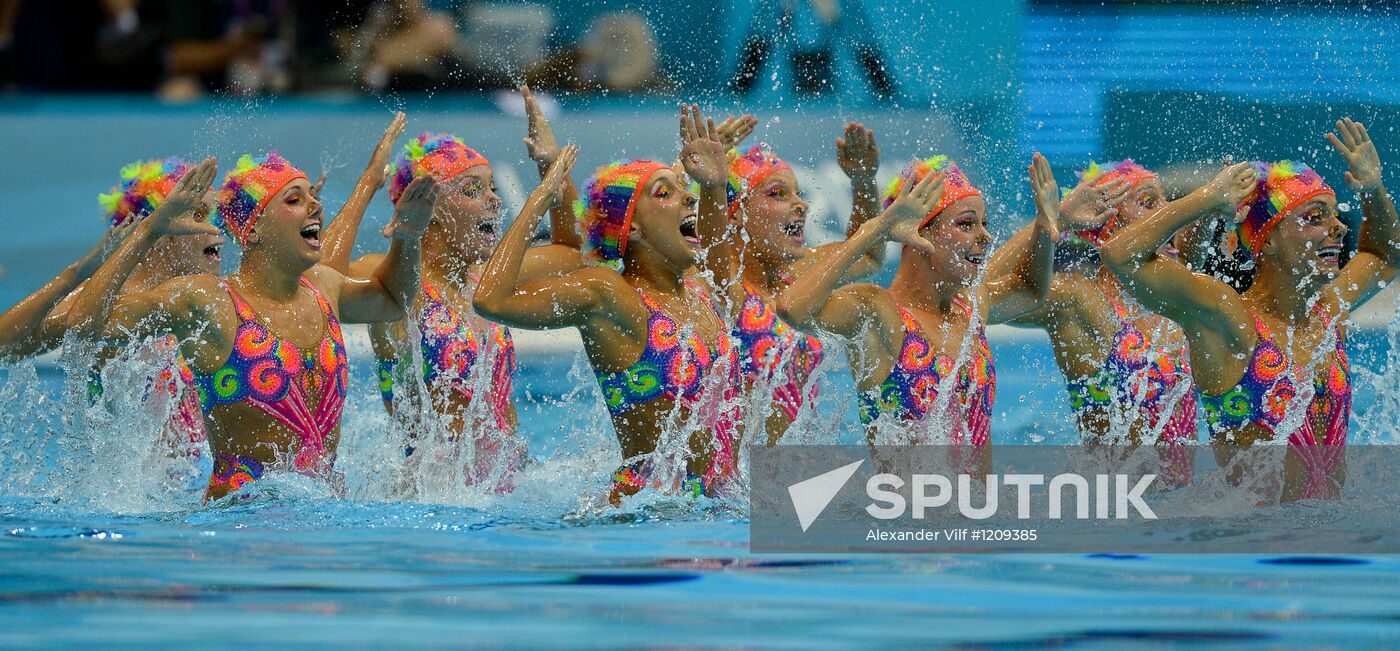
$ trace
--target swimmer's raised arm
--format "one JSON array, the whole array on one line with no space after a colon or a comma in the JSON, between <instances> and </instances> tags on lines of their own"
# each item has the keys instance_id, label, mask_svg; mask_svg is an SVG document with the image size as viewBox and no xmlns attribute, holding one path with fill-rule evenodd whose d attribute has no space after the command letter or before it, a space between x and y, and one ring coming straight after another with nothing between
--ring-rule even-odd
<instances>
[{"instance_id":1,"label":"swimmer's raised arm","mask_svg":"<svg viewBox=\"0 0 1400 651\"><path fill-rule=\"evenodd\" d=\"M809 332L826 331L853 338L873 315L868 299L870 285L855 285L837 290L838 285L857 261L866 256L871 247L883 247L887 241L897 241L933 253L934 247L917 232L923 220L938 204L944 192L944 175L927 173L918 183L905 183L893 203L876 218L862 225L854 236L839 244L823 248L817 255L817 259L780 295L777 307L780 317L797 328Z\"/></svg>"},{"instance_id":2,"label":"swimmer's raised arm","mask_svg":"<svg viewBox=\"0 0 1400 651\"><path fill-rule=\"evenodd\" d=\"M67 328L67 298L103 264L134 229L136 222L130 222L123 226L110 228L87 254L70 265L56 277L0 315L0 360L12 360L43 353L58 347Z\"/></svg>"},{"instance_id":3,"label":"swimmer's raised arm","mask_svg":"<svg viewBox=\"0 0 1400 651\"><path fill-rule=\"evenodd\" d=\"M727 291L733 284L738 266L738 246L736 230L729 220L727 209L728 155L712 119L704 119L697 105L681 105L680 126L683 145L680 158L687 175L699 185L700 191L696 231L701 243L699 267L711 277L721 295L727 296Z\"/></svg>"},{"instance_id":4,"label":"swimmer's raised arm","mask_svg":"<svg viewBox=\"0 0 1400 651\"><path fill-rule=\"evenodd\" d=\"M542 180L562 152L550 123L544 116L538 101L527 86L522 85L519 89L524 100L527 118L527 135L523 140L529 156L536 164ZM566 175L556 200L550 211L550 234L552 243L578 250L582 249L582 238L578 231L574 207L579 198L577 189L570 175Z\"/></svg>"},{"instance_id":5,"label":"swimmer's raised arm","mask_svg":"<svg viewBox=\"0 0 1400 651\"><path fill-rule=\"evenodd\" d=\"M499 244L484 269L473 300L473 308L484 318L511 326L538 329L581 325L602 306L603 294L595 281L598 274L616 274L608 270L586 269L560 277L527 281L522 278L522 267L533 233L572 169L577 157L577 147L570 145L564 148L539 185L529 196L520 213L505 232Z\"/></svg>"},{"instance_id":6,"label":"swimmer's raised arm","mask_svg":"<svg viewBox=\"0 0 1400 651\"><path fill-rule=\"evenodd\" d=\"M1037 211L1035 219L994 252L988 260L988 277L983 287L987 301L987 324L1002 323L1035 310L1044 304L1052 283L1055 248L1060 236L1059 218L1060 192L1048 163L1041 154L1035 153L1028 171Z\"/></svg>"},{"instance_id":7,"label":"swimmer's raised arm","mask_svg":"<svg viewBox=\"0 0 1400 651\"><path fill-rule=\"evenodd\" d=\"M1346 118L1337 122L1337 133L1328 133L1327 138L1348 164L1347 183L1359 196L1364 220L1360 228L1357 253L1328 285L1331 295L1347 309L1353 309L1371 299L1400 272L1400 225L1394 203L1384 185L1381 173L1381 162L1376 148L1363 124Z\"/></svg>"},{"instance_id":8,"label":"swimmer's raised arm","mask_svg":"<svg viewBox=\"0 0 1400 651\"><path fill-rule=\"evenodd\" d=\"M1183 326L1188 335L1207 331L1216 333L1237 332L1242 339L1228 343L1230 348L1253 346L1253 329L1234 327L1239 324L1249 324L1251 317L1236 292L1223 282L1207 275L1192 273L1182 262L1158 254L1160 247L1182 228L1206 215L1234 207L1254 190L1257 183L1256 173L1250 163L1243 162L1225 167L1207 184L1147 217L1125 226L1100 248L1101 260L1124 284L1132 295L1151 311L1161 314Z\"/></svg>"},{"instance_id":9,"label":"swimmer's raised arm","mask_svg":"<svg viewBox=\"0 0 1400 651\"><path fill-rule=\"evenodd\" d=\"M439 186L430 175L422 175L407 186L397 202L393 219L383 230L383 235L393 240L387 254L367 279L345 279L340 292L339 307L341 320L348 323L362 323L394 321L405 317L419 289L419 281L422 263L421 240L430 223L439 194Z\"/></svg>"},{"instance_id":10,"label":"swimmer's raised arm","mask_svg":"<svg viewBox=\"0 0 1400 651\"><path fill-rule=\"evenodd\" d=\"M191 292L171 292L179 282L181 287L194 288L193 277L184 277L171 280L152 290L119 296L122 285L161 237L200 234L221 234L220 229L206 220L204 197L217 171L216 160L209 158L188 170L161 204L150 216L143 220L77 294L69 310L67 325L70 332L79 338L91 340L100 338L121 341L160 331L173 331L184 337L195 327L196 301Z\"/></svg>"},{"instance_id":11,"label":"swimmer's raised arm","mask_svg":"<svg viewBox=\"0 0 1400 651\"><path fill-rule=\"evenodd\" d=\"M880 153L873 131L856 122L851 122L846 126L843 136L836 139L837 161L838 165L850 180L852 188L852 208L846 233L848 238L853 236L862 225L880 214L879 192L876 182ZM885 247L874 247L848 271L847 280L862 278L879 272L885 261Z\"/></svg>"},{"instance_id":12,"label":"swimmer's raised arm","mask_svg":"<svg viewBox=\"0 0 1400 651\"><path fill-rule=\"evenodd\" d=\"M404 131L406 119L404 112L398 112L376 145L369 162L348 199L325 230L322 263L344 275L350 272L350 258L365 211L378 190L382 188L388 177L388 171L395 143Z\"/></svg>"}]
</instances>

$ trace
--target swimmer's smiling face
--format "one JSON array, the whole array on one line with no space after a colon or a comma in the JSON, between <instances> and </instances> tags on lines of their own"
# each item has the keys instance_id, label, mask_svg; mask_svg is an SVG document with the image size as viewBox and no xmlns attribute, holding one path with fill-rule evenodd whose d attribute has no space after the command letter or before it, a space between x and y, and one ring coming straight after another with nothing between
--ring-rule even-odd
<instances>
[{"instance_id":1,"label":"swimmer's smiling face","mask_svg":"<svg viewBox=\"0 0 1400 651\"><path fill-rule=\"evenodd\" d=\"M323 224L323 203L312 194L310 181L304 178L298 178L285 186L268 202L262 214L254 224L250 238L250 248L255 246L266 251L277 259L285 258L298 260L308 268L321 261L321 235Z\"/></svg>"},{"instance_id":2,"label":"swimmer's smiling face","mask_svg":"<svg viewBox=\"0 0 1400 651\"><path fill-rule=\"evenodd\" d=\"M503 202L497 194L493 173L489 167L482 165L467 169L444 183L427 236L445 238L452 247L472 260L486 260L497 245L502 230Z\"/></svg>"},{"instance_id":3,"label":"swimmer's smiling face","mask_svg":"<svg viewBox=\"0 0 1400 651\"><path fill-rule=\"evenodd\" d=\"M1286 213L1267 237L1261 251L1261 264L1265 261L1288 271L1291 276L1300 279L1308 278L1324 282L1336 276L1340 268L1341 244L1347 228L1340 220L1336 198L1328 193L1309 199Z\"/></svg>"},{"instance_id":4,"label":"swimmer's smiling face","mask_svg":"<svg viewBox=\"0 0 1400 651\"><path fill-rule=\"evenodd\" d=\"M670 264L680 269L685 269L697 264L700 242L698 235L698 198L688 190L674 171L665 168L652 174L648 179L644 195L637 199L629 235L628 252L639 246L648 248L658 254Z\"/></svg>"},{"instance_id":5,"label":"swimmer's smiling face","mask_svg":"<svg viewBox=\"0 0 1400 651\"><path fill-rule=\"evenodd\" d=\"M806 255L805 226L810 206L800 195L797 176L789 169L782 169L771 174L745 196L734 219L740 220L748 240L748 245L762 259L776 263L785 263L797 260Z\"/></svg>"},{"instance_id":6,"label":"swimmer's smiling face","mask_svg":"<svg viewBox=\"0 0 1400 651\"><path fill-rule=\"evenodd\" d=\"M960 199L947 207L921 228L919 233L934 246L936 252L930 253L918 251L910 247L906 248L905 255L922 255L927 259L935 275L965 286L973 283L986 259L992 237L986 228L985 203L982 197L974 195Z\"/></svg>"}]
</instances>

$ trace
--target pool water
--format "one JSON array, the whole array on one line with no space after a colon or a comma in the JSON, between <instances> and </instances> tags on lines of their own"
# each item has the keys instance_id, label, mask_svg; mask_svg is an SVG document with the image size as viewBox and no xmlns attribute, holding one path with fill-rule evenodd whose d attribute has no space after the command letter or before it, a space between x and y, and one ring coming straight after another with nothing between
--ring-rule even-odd
<instances>
[{"instance_id":1,"label":"pool water","mask_svg":"<svg viewBox=\"0 0 1400 651\"><path fill-rule=\"evenodd\" d=\"M347 473L351 499L337 501L303 479L277 478L258 484L258 500L202 509L195 493L144 498L107 490L102 470L53 460L47 474L22 483L12 479L69 433L35 443L0 437L5 480L0 513L0 646L207 646L231 648L249 645L660 647L760 646L810 649L943 643L981 648L1114 648L1132 644L1349 647L1392 646L1400 639L1400 560L1395 557L1206 555L1024 554L992 555L757 555L749 553L745 506L662 498L621 512L595 507L617 453L595 389L576 356L525 352L517 385L522 427L538 462L523 473L514 494L442 499L451 505L391 501L376 493L374 475L385 463L384 420L367 364L355 366L339 467ZM993 341L1000 381L994 435L1004 443L1070 442L1062 384L1041 337L996 337ZM29 390L32 410L61 398L61 373L41 366L33 376L14 368L0 382ZM1381 421L1384 400L1358 400L1359 442L1390 442L1392 431L1366 425ZM1390 354L1384 333L1353 337L1354 365L1373 369ZM839 359L824 377L826 393L837 399L851 390ZM853 412L834 433L838 440L857 441ZM1394 378L1362 375L1363 398Z\"/></svg>"}]
</instances>

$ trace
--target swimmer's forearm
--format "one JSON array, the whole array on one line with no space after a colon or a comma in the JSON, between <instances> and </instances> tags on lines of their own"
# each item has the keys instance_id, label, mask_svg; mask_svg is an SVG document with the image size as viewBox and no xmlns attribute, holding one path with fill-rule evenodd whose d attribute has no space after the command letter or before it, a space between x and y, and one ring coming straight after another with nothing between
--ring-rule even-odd
<instances>
[{"instance_id":1,"label":"swimmer's forearm","mask_svg":"<svg viewBox=\"0 0 1400 651\"><path fill-rule=\"evenodd\" d=\"M67 319L67 330L81 339L95 339L101 336L109 319L123 284L159 239L152 226L155 220L148 218L137 226L135 232L124 241L110 258L95 272L75 298Z\"/></svg>"},{"instance_id":2,"label":"swimmer's forearm","mask_svg":"<svg viewBox=\"0 0 1400 651\"><path fill-rule=\"evenodd\" d=\"M1100 256L1106 266L1121 278L1135 274L1146 261L1156 256L1158 249L1178 231L1209 213L1221 209L1220 193L1211 191L1209 186L1203 186L1189 194L1168 204L1160 210L1147 218L1129 225L1108 240L1100 249Z\"/></svg>"},{"instance_id":3,"label":"swimmer's forearm","mask_svg":"<svg viewBox=\"0 0 1400 651\"><path fill-rule=\"evenodd\" d=\"M45 320L62 299L79 286L92 272L83 268L86 258L72 264L52 280L5 312L0 314L0 359L12 359L33 353L34 343Z\"/></svg>"},{"instance_id":4,"label":"swimmer's forearm","mask_svg":"<svg viewBox=\"0 0 1400 651\"><path fill-rule=\"evenodd\" d=\"M1388 266L1393 268L1400 267L1400 223L1393 200L1382 182L1375 190L1361 192L1362 211L1364 219L1358 235L1358 249L1377 256Z\"/></svg>"},{"instance_id":5,"label":"swimmer's forearm","mask_svg":"<svg viewBox=\"0 0 1400 651\"><path fill-rule=\"evenodd\" d=\"M578 199L578 191L571 178L566 178L560 193L559 199L550 211L550 228L551 242L581 250L582 246L582 239L578 231L574 206ZM541 166L540 172L543 179L548 170L548 166Z\"/></svg>"},{"instance_id":6,"label":"swimmer's forearm","mask_svg":"<svg viewBox=\"0 0 1400 651\"><path fill-rule=\"evenodd\" d=\"M473 300L474 307L480 312L496 314L501 311L520 283L521 268L532 237L544 212L546 197L533 192L520 213L503 235L500 242L485 266Z\"/></svg>"},{"instance_id":7,"label":"swimmer's forearm","mask_svg":"<svg viewBox=\"0 0 1400 651\"><path fill-rule=\"evenodd\" d=\"M402 312L398 317L406 315L411 307L419 286L422 254L420 240L414 239L395 239L391 244L388 254L375 271L376 279L385 289L394 303Z\"/></svg>"},{"instance_id":8,"label":"swimmer's forearm","mask_svg":"<svg viewBox=\"0 0 1400 651\"><path fill-rule=\"evenodd\" d=\"M853 237L861 226L878 216L880 212L879 194L875 179L872 175L868 178L852 178L852 211L846 234L848 238ZM870 258L874 266L878 268L883 265L886 247L882 246L876 246L867 251L865 257Z\"/></svg>"},{"instance_id":9,"label":"swimmer's forearm","mask_svg":"<svg viewBox=\"0 0 1400 651\"><path fill-rule=\"evenodd\" d=\"M326 229L323 263L343 274L347 274L353 249L363 217L379 186L376 175L381 173L367 168L358 181L349 198Z\"/></svg>"},{"instance_id":10,"label":"swimmer's forearm","mask_svg":"<svg viewBox=\"0 0 1400 651\"><path fill-rule=\"evenodd\" d=\"M737 240L732 232L732 226L728 218L727 203L727 191L725 185L718 185L714 187L701 188L701 203L699 207L697 230L702 249L702 257L701 262L705 270L712 274L717 287L721 289L728 287L734 277L737 266Z\"/></svg>"},{"instance_id":11,"label":"swimmer's forearm","mask_svg":"<svg viewBox=\"0 0 1400 651\"><path fill-rule=\"evenodd\" d=\"M780 295L778 303L780 317L801 329L813 330L818 317L842 279L853 265L872 248L884 246L886 237L878 218L863 224L852 237L837 245L826 247L817 253L817 257L804 273L798 276L792 285Z\"/></svg>"}]
</instances>

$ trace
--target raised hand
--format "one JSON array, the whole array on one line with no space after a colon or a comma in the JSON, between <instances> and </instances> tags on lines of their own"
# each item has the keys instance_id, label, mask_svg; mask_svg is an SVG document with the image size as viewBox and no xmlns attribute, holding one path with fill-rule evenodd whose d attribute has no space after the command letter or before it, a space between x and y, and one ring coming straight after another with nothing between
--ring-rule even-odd
<instances>
[{"instance_id":1,"label":"raised hand","mask_svg":"<svg viewBox=\"0 0 1400 651\"><path fill-rule=\"evenodd\" d=\"M720 140L727 149L733 149L754 132L758 122L752 114L746 114L738 117L730 116L721 121L717 127Z\"/></svg>"},{"instance_id":2,"label":"raised hand","mask_svg":"<svg viewBox=\"0 0 1400 651\"><path fill-rule=\"evenodd\" d=\"M522 85L519 89L524 100L527 118L527 135L523 140L529 156L538 166L542 168L552 165L561 153L560 147L549 123L544 116L538 101L527 86Z\"/></svg>"},{"instance_id":3,"label":"raised hand","mask_svg":"<svg viewBox=\"0 0 1400 651\"><path fill-rule=\"evenodd\" d=\"M1206 186L1207 191L1219 201L1223 209L1234 210L1238 204L1251 195L1256 189L1258 180L1257 172L1250 162L1242 162L1226 165Z\"/></svg>"},{"instance_id":4,"label":"raised hand","mask_svg":"<svg viewBox=\"0 0 1400 651\"><path fill-rule=\"evenodd\" d=\"M407 186L396 205L394 215L390 223L384 227L382 233L384 237L408 241L418 241L425 232L430 222L440 193L438 183L429 174L418 177Z\"/></svg>"},{"instance_id":5,"label":"raised hand","mask_svg":"<svg viewBox=\"0 0 1400 651\"><path fill-rule=\"evenodd\" d=\"M891 205L887 207L878 219L882 229L889 239L913 246L930 253L936 252L934 246L924 238L918 232L928 214L937 206L944 193L944 176L942 172L935 174L928 174L917 183L905 183Z\"/></svg>"},{"instance_id":6,"label":"raised hand","mask_svg":"<svg viewBox=\"0 0 1400 651\"><path fill-rule=\"evenodd\" d=\"M220 229L207 221L204 199L217 173L216 160L211 157L187 170L161 204L143 223L148 223L152 233L158 236L176 236L202 234L219 235Z\"/></svg>"},{"instance_id":7,"label":"raised hand","mask_svg":"<svg viewBox=\"0 0 1400 651\"><path fill-rule=\"evenodd\" d=\"M852 122L845 127L844 137L836 138L837 163L846 175L853 181L873 180L878 169L880 154L873 131L858 123Z\"/></svg>"},{"instance_id":8,"label":"raised hand","mask_svg":"<svg viewBox=\"0 0 1400 651\"><path fill-rule=\"evenodd\" d=\"M1097 228L1107 223L1119 206L1128 200L1131 195L1132 184L1127 178L1120 178L1111 183L1103 184L1090 180L1083 180L1060 201L1059 210L1060 218L1066 227L1075 230L1085 230Z\"/></svg>"},{"instance_id":9,"label":"raised hand","mask_svg":"<svg viewBox=\"0 0 1400 651\"><path fill-rule=\"evenodd\" d=\"M321 199L321 192L328 177L328 171L323 170L316 181L312 186L311 191L312 196L318 199Z\"/></svg>"},{"instance_id":10,"label":"raised hand","mask_svg":"<svg viewBox=\"0 0 1400 651\"><path fill-rule=\"evenodd\" d=\"M1059 217L1060 201L1060 191L1048 162L1040 153L1036 152L1028 169L1033 195L1037 210L1036 219L1048 234L1052 242L1058 242L1060 235Z\"/></svg>"},{"instance_id":11,"label":"raised hand","mask_svg":"<svg viewBox=\"0 0 1400 651\"><path fill-rule=\"evenodd\" d=\"M728 160L727 149L721 141L712 119L703 118L698 105L689 105L681 104L680 128L684 145L681 154L681 162L687 174L703 188L712 188L724 185L728 180Z\"/></svg>"},{"instance_id":12,"label":"raised hand","mask_svg":"<svg viewBox=\"0 0 1400 651\"><path fill-rule=\"evenodd\" d=\"M1377 150L1363 124L1344 117L1336 123L1338 134L1328 133L1326 137L1350 167L1345 177L1348 184L1355 192L1370 192L1378 189L1381 185L1381 163Z\"/></svg>"},{"instance_id":13,"label":"raised hand","mask_svg":"<svg viewBox=\"0 0 1400 651\"><path fill-rule=\"evenodd\" d=\"M568 145L561 149L558 155L544 175L540 183L532 193L531 200L539 200L553 203L557 198L577 159L578 149L576 145Z\"/></svg>"},{"instance_id":14,"label":"raised hand","mask_svg":"<svg viewBox=\"0 0 1400 651\"><path fill-rule=\"evenodd\" d=\"M404 112L397 112L374 149L372 155L362 179L371 182L377 190L382 187L392 173L391 159L393 154L395 144L405 129L406 118ZM319 181L315 188L315 195L319 196L320 183L324 181Z\"/></svg>"}]
</instances>

